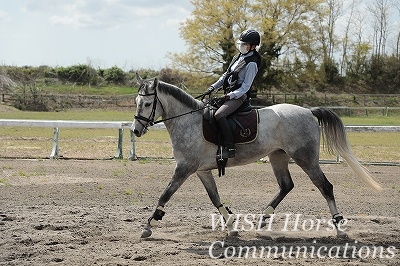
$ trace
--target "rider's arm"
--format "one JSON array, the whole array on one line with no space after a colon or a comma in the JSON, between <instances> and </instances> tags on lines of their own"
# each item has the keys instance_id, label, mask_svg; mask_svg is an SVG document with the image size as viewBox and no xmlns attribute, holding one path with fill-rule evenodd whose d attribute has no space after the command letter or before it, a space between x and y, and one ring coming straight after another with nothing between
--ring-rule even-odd
<instances>
[{"instance_id":1,"label":"rider's arm","mask_svg":"<svg viewBox=\"0 0 400 266\"><path fill-rule=\"evenodd\" d=\"M218 89L223 86L223 83L225 78L227 74L227 72L228 71L224 72L218 80L213 84L210 86L213 87L214 89Z\"/></svg>"}]
</instances>

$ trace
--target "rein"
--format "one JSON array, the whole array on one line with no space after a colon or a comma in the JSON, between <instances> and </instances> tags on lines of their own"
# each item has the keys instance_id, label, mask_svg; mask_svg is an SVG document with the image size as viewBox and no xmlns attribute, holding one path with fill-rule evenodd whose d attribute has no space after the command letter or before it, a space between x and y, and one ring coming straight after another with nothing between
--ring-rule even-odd
<instances>
[{"instance_id":1,"label":"rein","mask_svg":"<svg viewBox=\"0 0 400 266\"><path fill-rule=\"evenodd\" d=\"M140 96L154 96L154 98L152 110L150 115L148 118L141 116L135 115L134 118L138 120L140 124L142 124L146 129L148 125L149 126L152 126L156 124L160 123L177 118L203 110L208 107L207 106L207 105L211 100L205 103L203 107L187 112L171 117L155 121L154 120L155 113L156 107L157 102L160 102L161 108L165 111L163 106L157 95L157 91L156 89L154 93L144 94L137 94ZM140 120L147 122L145 126Z\"/></svg>"},{"instance_id":2,"label":"rein","mask_svg":"<svg viewBox=\"0 0 400 266\"><path fill-rule=\"evenodd\" d=\"M153 125L156 124L166 121L181 117L189 114L193 114L194 113L205 109L206 107L207 109L207 105L204 105L206 106L193 110L192 110L188 112L184 113L171 117L153 122Z\"/></svg>"}]
</instances>

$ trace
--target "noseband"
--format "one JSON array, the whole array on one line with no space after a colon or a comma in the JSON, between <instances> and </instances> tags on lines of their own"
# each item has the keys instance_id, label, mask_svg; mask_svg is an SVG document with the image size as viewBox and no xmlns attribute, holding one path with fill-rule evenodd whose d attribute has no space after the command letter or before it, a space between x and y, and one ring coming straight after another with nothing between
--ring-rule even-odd
<instances>
[{"instance_id":1,"label":"noseband","mask_svg":"<svg viewBox=\"0 0 400 266\"><path fill-rule=\"evenodd\" d=\"M135 115L134 117L143 127L147 129L148 126L151 126L155 124L154 117L155 119L155 113L157 102L160 102L162 109L164 109L161 103L158 98L157 94L157 90L155 90L154 93L144 94L139 93L138 95L141 96L154 96L152 110L149 117L147 118L140 115ZM143 120L146 123L142 123Z\"/></svg>"}]
</instances>

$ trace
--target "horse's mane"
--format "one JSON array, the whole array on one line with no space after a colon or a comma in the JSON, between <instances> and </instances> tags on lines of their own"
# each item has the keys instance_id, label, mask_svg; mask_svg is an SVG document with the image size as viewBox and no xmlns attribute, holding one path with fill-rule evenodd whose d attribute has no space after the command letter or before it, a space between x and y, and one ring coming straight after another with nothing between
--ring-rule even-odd
<instances>
[{"instance_id":1,"label":"horse's mane","mask_svg":"<svg viewBox=\"0 0 400 266\"><path fill-rule=\"evenodd\" d=\"M202 106L200 102L194 99L192 96L188 94L184 91L176 86L169 84L165 82L159 81L158 86L159 91L166 94L170 95L188 107L194 109L200 108Z\"/></svg>"}]
</instances>

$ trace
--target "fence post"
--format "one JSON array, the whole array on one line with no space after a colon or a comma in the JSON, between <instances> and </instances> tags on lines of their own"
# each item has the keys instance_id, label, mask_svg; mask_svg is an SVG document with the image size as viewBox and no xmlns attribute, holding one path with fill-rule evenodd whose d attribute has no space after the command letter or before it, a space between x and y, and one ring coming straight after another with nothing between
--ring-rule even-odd
<instances>
[{"instance_id":1,"label":"fence post","mask_svg":"<svg viewBox=\"0 0 400 266\"><path fill-rule=\"evenodd\" d=\"M340 155L341 154L337 154L336 161L336 163L340 163L344 161L342 159Z\"/></svg>"},{"instance_id":2,"label":"fence post","mask_svg":"<svg viewBox=\"0 0 400 266\"><path fill-rule=\"evenodd\" d=\"M117 150L115 155L114 158L118 159L122 159L123 157L122 147L123 137L123 133L124 129L123 128L119 128L119 132L118 141Z\"/></svg>"},{"instance_id":3,"label":"fence post","mask_svg":"<svg viewBox=\"0 0 400 266\"><path fill-rule=\"evenodd\" d=\"M57 158L59 154L58 153L58 144L59 128L57 127L54 128L53 141L53 145L52 150L50 155L50 159L52 159Z\"/></svg>"},{"instance_id":4,"label":"fence post","mask_svg":"<svg viewBox=\"0 0 400 266\"><path fill-rule=\"evenodd\" d=\"M130 130L130 135L131 141L130 146L131 144L129 157L128 159L132 161L137 159L135 152L135 136L132 130Z\"/></svg>"}]
</instances>

